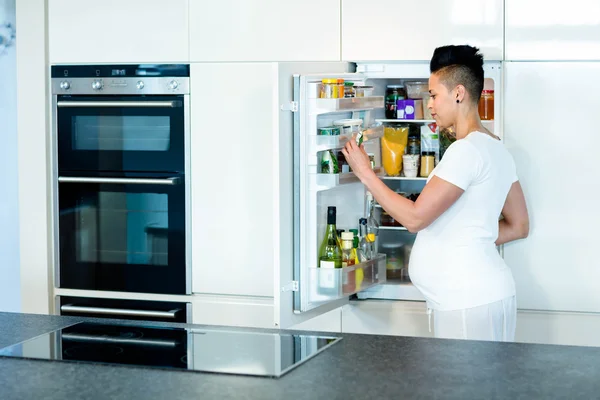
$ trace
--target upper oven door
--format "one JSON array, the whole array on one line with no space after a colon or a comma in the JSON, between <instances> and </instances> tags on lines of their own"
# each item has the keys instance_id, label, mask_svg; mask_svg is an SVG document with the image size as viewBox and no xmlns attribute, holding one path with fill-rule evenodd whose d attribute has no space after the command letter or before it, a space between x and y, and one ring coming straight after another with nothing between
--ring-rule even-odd
<instances>
[{"instance_id":1,"label":"upper oven door","mask_svg":"<svg viewBox=\"0 0 600 400\"><path fill-rule=\"evenodd\" d=\"M188 264L186 254L185 215L185 188L183 175L155 174L141 177L130 174L119 176L59 176L59 287L76 289L173 294L187 294L190 290Z\"/></svg>"},{"instance_id":2,"label":"upper oven door","mask_svg":"<svg viewBox=\"0 0 600 400\"><path fill-rule=\"evenodd\" d=\"M57 96L56 103L57 113L58 171L141 172L161 172L184 173L185 157L185 124L188 96L184 95L154 95L150 96Z\"/></svg>"}]
</instances>

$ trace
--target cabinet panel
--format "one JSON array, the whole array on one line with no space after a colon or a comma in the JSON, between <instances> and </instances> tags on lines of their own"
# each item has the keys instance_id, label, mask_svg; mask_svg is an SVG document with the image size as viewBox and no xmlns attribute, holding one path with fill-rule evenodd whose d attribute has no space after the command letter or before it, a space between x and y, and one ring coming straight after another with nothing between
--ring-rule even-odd
<instances>
[{"instance_id":1,"label":"cabinet panel","mask_svg":"<svg viewBox=\"0 0 600 400\"><path fill-rule=\"evenodd\" d=\"M49 58L51 64L64 63L130 63L153 62L187 62L189 58L188 33L188 0L171 0L167 2L160 0L105 0L100 4L87 0L49 0L48 16L49 26Z\"/></svg>"},{"instance_id":2,"label":"cabinet panel","mask_svg":"<svg viewBox=\"0 0 600 400\"><path fill-rule=\"evenodd\" d=\"M506 24L505 28L506 36L506 60L600 60L600 3L596 0L570 0L567 7L564 3L553 3L543 0L506 0Z\"/></svg>"},{"instance_id":3,"label":"cabinet panel","mask_svg":"<svg viewBox=\"0 0 600 400\"><path fill-rule=\"evenodd\" d=\"M503 0L435 0L424 2L414 1L372 0L367 3L361 0L342 0L342 59L349 61L388 60L430 60L435 48L443 45L454 44L468 44L478 46L482 51L486 60L501 60L503 55Z\"/></svg>"},{"instance_id":4,"label":"cabinet panel","mask_svg":"<svg viewBox=\"0 0 600 400\"><path fill-rule=\"evenodd\" d=\"M411 302L376 300L367 300L363 301L354 301L342 308L342 332L349 333L408 336L433 337L433 317L431 321L431 333L429 330L429 323L426 305L424 302Z\"/></svg>"},{"instance_id":5,"label":"cabinet panel","mask_svg":"<svg viewBox=\"0 0 600 400\"><path fill-rule=\"evenodd\" d=\"M504 248L504 259L512 270L516 281L518 308L525 309L564 311L600 312L600 294L598 287L600 272L596 265L598 244L597 229L600 224L600 215L597 211L597 197L600 190L600 168L593 150L598 140L596 95L600 90L600 81L587 78L600 75L600 62L565 63L508 62L505 66L505 144L515 159L518 175L524 191L530 216L530 235L526 239L506 244Z\"/></svg>"},{"instance_id":6,"label":"cabinet panel","mask_svg":"<svg viewBox=\"0 0 600 400\"><path fill-rule=\"evenodd\" d=\"M191 61L340 61L340 0L222 0L211 3L209 8L203 0L190 0L190 25Z\"/></svg>"},{"instance_id":7,"label":"cabinet panel","mask_svg":"<svg viewBox=\"0 0 600 400\"><path fill-rule=\"evenodd\" d=\"M267 63L253 64L229 64L207 63L191 65L191 161L192 223L192 274L194 293L205 293L272 297L274 288L274 231L278 218L275 200L279 194L276 176L278 150L274 140L277 134L278 97L276 90L278 74L276 64ZM247 76L241 86L232 76Z\"/></svg>"}]
</instances>

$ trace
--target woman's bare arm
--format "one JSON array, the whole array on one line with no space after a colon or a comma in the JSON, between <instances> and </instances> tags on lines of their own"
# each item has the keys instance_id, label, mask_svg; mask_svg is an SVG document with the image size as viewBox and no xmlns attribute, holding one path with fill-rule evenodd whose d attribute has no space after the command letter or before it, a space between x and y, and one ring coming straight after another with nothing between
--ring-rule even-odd
<instances>
[{"instance_id":1,"label":"woman's bare arm","mask_svg":"<svg viewBox=\"0 0 600 400\"><path fill-rule=\"evenodd\" d=\"M529 232L529 218L524 195L519 181L513 183L509 192L502 211L503 218L499 222L499 234L495 244L500 245L508 242L528 237Z\"/></svg>"}]
</instances>

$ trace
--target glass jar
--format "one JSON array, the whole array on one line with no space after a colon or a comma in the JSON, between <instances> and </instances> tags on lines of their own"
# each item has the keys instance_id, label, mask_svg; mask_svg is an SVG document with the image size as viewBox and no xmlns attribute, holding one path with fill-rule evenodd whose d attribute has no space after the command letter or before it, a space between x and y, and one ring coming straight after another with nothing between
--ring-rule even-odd
<instances>
[{"instance_id":1,"label":"glass jar","mask_svg":"<svg viewBox=\"0 0 600 400\"><path fill-rule=\"evenodd\" d=\"M385 101L385 113L386 119L397 119L397 101L406 99L406 93L405 89L403 85L387 85Z\"/></svg>"},{"instance_id":2,"label":"glass jar","mask_svg":"<svg viewBox=\"0 0 600 400\"><path fill-rule=\"evenodd\" d=\"M337 79L322 79L319 92L319 98L337 98L338 89L337 84Z\"/></svg>"},{"instance_id":3,"label":"glass jar","mask_svg":"<svg viewBox=\"0 0 600 400\"><path fill-rule=\"evenodd\" d=\"M406 154L411 155L420 155L420 144L417 136L409 136L408 139Z\"/></svg>"},{"instance_id":4,"label":"glass jar","mask_svg":"<svg viewBox=\"0 0 600 400\"><path fill-rule=\"evenodd\" d=\"M481 120L494 120L494 90L483 90L479 102L478 106L479 114Z\"/></svg>"},{"instance_id":5,"label":"glass jar","mask_svg":"<svg viewBox=\"0 0 600 400\"><path fill-rule=\"evenodd\" d=\"M337 81L337 98L344 98L345 92L345 86L344 79L338 78Z\"/></svg>"},{"instance_id":6,"label":"glass jar","mask_svg":"<svg viewBox=\"0 0 600 400\"><path fill-rule=\"evenodd\" d=\"M344 84L344 97L347 98L351 98L355 97L355 93L354 84L355 83L346 81Z\"/></svg>"},{"instance_id":7,"label":"glass jar","mask_svg":"<svg viewBox=\"0 0 600 400\"><path fill-rule=\"evenodd\" d=\"M381 246L381 252L386 254L386 279L402 279L402 270L404 267L404 253L403 244L397 243L383 243Z\"/></svg>"},{"instance_id":8,"label":"glass jar","mask_svg":"<svg viewBox=\"0 0 600 400\"><path fill-rule=\"evenodd\" d=\"M373 86L354 86L355 92L356 97L368 97L372 95L373 90Z\"/></svg>"},{"instance_id":9,"label":"glass jar","mask_svg":"<svg viewBox=\"0 0 600 400\"><path fill-rule=\"evenodd\" d=\"M336 120L332 122L334 126L339 126L341 130L341 134L350 134L348 135L358 134L361 130L361 128L363 121L362 119L344 119L340 120Z\"/></svg>"},{"instance_id":10,"label":"glass jar","mask_svg":"<svg viewBox=\"0 0 600 400\"><path fill-rule=\"evenodd\" d=\"M434 169L435 159L435 151L425 151L427 152L422 152L420 166L420 177L428 177Z\"/></svg>"}]
</instances>

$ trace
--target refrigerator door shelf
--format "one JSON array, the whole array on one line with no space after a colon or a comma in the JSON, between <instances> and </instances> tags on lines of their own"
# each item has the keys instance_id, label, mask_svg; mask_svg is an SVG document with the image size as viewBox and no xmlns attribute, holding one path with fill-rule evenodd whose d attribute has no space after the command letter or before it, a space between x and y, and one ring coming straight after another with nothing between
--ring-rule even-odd
<instances>
[{"instance_id":1,"label":"refrigerator door shelf","mask_svg":"<svg viewBox=\"0 0 600 400\"><path fill-rule=\"evenodd\" d=\"M350 134L342 134L344 135L331 136L319 135L313 136L309 136L309 142L310 152L314 153L326 150L335 149L340 149L345 146L348 141L354 136ZM383 137L384 131L383 126L378 126L372 127L363 131L364 138L362 143L366 143L367 141Z\"/></svg>"},{"instance_id":2,"label":"refrigerator door shelf","mask_svg":"<svg viewBox=\"0 0 600 400\"><path fill-rule=\"evenodd\" d=\"M311 184L312 188L316 191L320 191L332 189L344 185L356 183L360 183L360 181L354 173L350 172L349 173L333 174L329 174L321 173L311 174ZM378 176L382 176L384 172L382 167L376 167L374 170Z\"/></svg>"},{"instance_id":3,"label":"refrigerator door shelf","mask_svg":"<svg viewBox=\"0 0 600 400\"><path fill-rule=\"evenodd\" d=\"M310 289L309 298L311 303L319 303L347 297L386 281L386 256L383 254L378 254L374 259L352 266L337 269L317 268L310 268Z\"/></svg>"},{"instance_id":4,"label":"refrigerator door shelf","mask_svg":"<svg viewBox=\"0 0 600 400\"><path fill-rule=\"evenodd\" d=\"M329 113L357 111L365 110L380 109L384 107L384 96L370 96L368 97L342 98L330 99L317 98L309 100L309 115L317 115Z\"/></svg>"}]
</instances>

